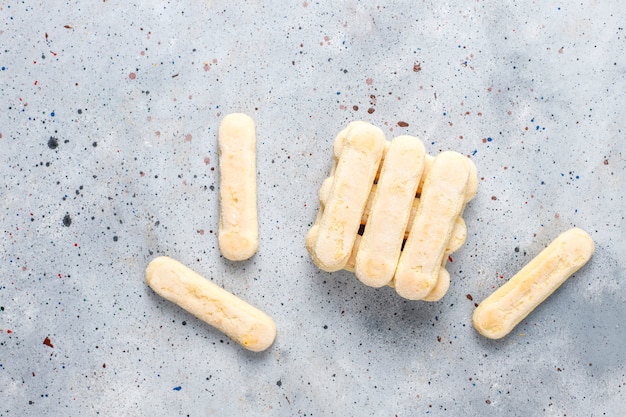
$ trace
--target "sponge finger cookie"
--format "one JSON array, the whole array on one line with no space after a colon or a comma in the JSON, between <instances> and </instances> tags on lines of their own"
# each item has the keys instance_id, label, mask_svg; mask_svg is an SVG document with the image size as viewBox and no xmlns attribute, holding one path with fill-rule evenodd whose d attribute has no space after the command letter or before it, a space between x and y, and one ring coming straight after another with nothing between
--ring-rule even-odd
<instances>
[{"instance_id":1,"label":"sponge finger cookie","mask_svg":"<svg viewBox=\"0 0 626 417\"><path fill-rule=\"evenodd\" d=\"M400 254L401 248L411 209L423 169L425 154L424 146L418 138L410 136L399 136L392 140L386 153L368 219L356 258L355 274L365 284L374 287L381 287L388 284L393 277Z\"/></svg>"},{"instance_id":2,"label":"sponge finger cookie","mask_svg":"<svg viewBox=\"0 0 626 417\"><path fill-rule=\"evenodd\" d=\"M473 316L473 324L477 331L484 336L493 339L498 339L505 336L535 308L554 292L568 278L589 261L594 251L594 243L590 236L580 228L573 228L558 236L555 240L512 278L482 302L475 310Z\"/></svg>"},{"instance_id":3,"label":"sponge finger cookie","mask_svg":"<svg viewBox=\"0 0 626 417\"><path fill-rule=\"evenodd\" d=\"M229 260L238 261L247 259L253 256L258 247L258 230L256 184L256 137L254 121L246 114L234 113L226 116L221 122L218 137L218 142L220 177L220 218L218 236L220 251Z\"/></svg>"},{"instance_id":4,"label":"sponge finger cookie","mask_svg":"<svg viewBox=\"0 0 626 417\"><path fill-rule=\"evenodd\" d=\"M254 351L261 351L267 349L273 342L276 336L276 327L271 317L203 277L189 268L174 259L165 256L161 256L151 261L146 270L146 280L149 286L162 297L173 302L198 318L221 331L247 349Z\"/></svg>"},{"instance_id":5,"label":"sponge finger cookie","mask_svg":"<svg viewBox=\"0 0 626 417\"><path fill-rule=\"evenodd\" d=\"M383 133L379 128L364 122L356 122L348 129L334 174L330 192L313 237L309 239L311 255L316 264L325 271L332 272L344 268L351 253L359 227L364 208L371 190L378 166L380 162L385 144L385 138Z\"/></svg>"},{"instance_id":6,"label":"sponge finger cookie","mask_svg":"<svg viewBox=\"0 0 626 417\"><path fill-rule=\"evenodd\" d=\"M416 300L425 298L435 287L446 248L457 220L461 213L466 202L466 194L471 168L467 162L467 158L455 152L443 152L436 157L425 180L416 216L397 267L395 278L395 287L398 294L405 298Z\"/></svg>"}]
</instances>

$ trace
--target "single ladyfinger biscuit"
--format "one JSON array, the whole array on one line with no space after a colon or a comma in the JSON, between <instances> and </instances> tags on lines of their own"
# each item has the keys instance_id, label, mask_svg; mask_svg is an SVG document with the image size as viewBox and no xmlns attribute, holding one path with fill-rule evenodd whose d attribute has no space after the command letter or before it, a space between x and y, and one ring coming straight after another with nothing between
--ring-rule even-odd
<instances>
[{"instance_id":1,"label":"single ladyfinger biscuit","mask_svg":"<svg viewBox=\"0 0 626 417\"><path fill-rule=\"evenodd\" d=\"M573 274L589 261L594 251L594 242L586 232L578 228L573 228L558 236L554 241L512 278L481 303L473 313L473 324L477 331L484 336L493 339L503 338L534 309L557 289L564 282Z\"/></svg>"},{"instance_id":2,"label":"single ladyfinger biscuit","mask_svg":"<svg viewBox=\"0 0 626 417\"><path fill-rule=\"evenodd\" d=\"M149 286L162 297L176 304L195 316L221 331L245 348L256 352L266 350L273 342L276 335L276 327L271 317L208 280L174 259L165 256L161 256L151 261L146 270L146 280Z\"/></svg>"},{"instance_id":3,"label":"single ladyfinger biscuit","mask_svg":"<svg viewBox=\"0 0 626 417\"><path fill-rule=\"evenodd\" d=\"M423 169L425 154L424 146L418 138L406 135L397 137L392 140L387 150L368 219L356 258L355 274L365 284L377 288L388 284L394 276L412 206Z\"/></svg>"},{"instance_id":4,"label":"single ladyfinger biscuit","mask_svg":"<svg viewBox=\"0 0 626 417\"><path fill-rule=\"evenodd\" d=\"M322 269L329 272L333 272L344 268L349 257L360 225L360 220L375 177L382 154L385 142L384 134L379 128L364 122L356 123L348 130L334 175L332 186L316 231L315 241L311 246L310 252L315 263Z\"/></svg>"},{"instance_id":5,"label":"single ladyfinger biscuit","mask_svg":"<svg viewBox=\"0 0 626 417\"><path fill-rule=\"evenodd\" d=\"M466 157L455 152L442 152L436 158L424 183L416 216L398 264L395 276L395 287L398 294L405 298L415 300L423 299L431 292L436 285L444 254L457 220L466 202L466 192L471 168Z\"/></svg>"},{"instance_id":6,"label":"single ladyfinger biscuit","mask_svg":"<svg viewBox=\"0 0 626 417\"><path fill-rule=\"evenodd\" d=\"M248 115L235 113L225 116L220 125L218 139L220 179L220 200L219 245L221 253L229 260L238 261L252 257L258 248L258 230L256 184L256 138L254 121Z\"/></svg>"}]
</instances>

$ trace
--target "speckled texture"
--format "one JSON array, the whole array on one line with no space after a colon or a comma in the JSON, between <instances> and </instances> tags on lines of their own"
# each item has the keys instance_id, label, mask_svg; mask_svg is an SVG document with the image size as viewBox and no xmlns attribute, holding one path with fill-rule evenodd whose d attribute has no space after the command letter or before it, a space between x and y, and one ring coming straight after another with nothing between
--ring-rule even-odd
<instances>
[{"instance_id":1,"label":"speckled texture","mask_svg":"<svg viewBox=\"0 0 626 417\"><path fill-rule=\"evenodd\" d=\"M201 0L164 1L7 0L0 2L0 171L1 175L0 376L2 416L182 415L361 416L470 415L561 416L620 416L626 406L626 311L624 231L626 44L623 2L438 1L410 2L240 2ZM450 148L470 156L479 170L479 193L465 211L469 240L448 265L453 280L448 294L438 303L404 301L390 289L367 288L349 272L323 273L314 266L304 247L304 237L318 210L317 190L330 169L332 138L348 122L359 118L380 126L387 135L419 135L431 155ZM502 341L490 341L479 336L470 323L474 305L510 277L560 233L575 225L588 231L596 242L596 253L589 263ZM276 343L262 354L248 352L153 292L144 283L144 268L157 255L170 255L270 314L279 328ZM224 114L244 111L256 122L260 247L250 261L235 264L220 257L217 245L218 205L217 129Z\"/></svg>"}]
</instances>

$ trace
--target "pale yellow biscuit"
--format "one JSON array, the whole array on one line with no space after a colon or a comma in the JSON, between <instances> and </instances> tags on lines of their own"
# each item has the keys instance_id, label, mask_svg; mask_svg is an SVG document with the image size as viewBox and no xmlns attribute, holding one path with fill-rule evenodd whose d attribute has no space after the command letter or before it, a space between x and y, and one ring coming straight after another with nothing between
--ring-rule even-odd
<instances>
[{"instance_id":1,"label":"pale yellow biscuit","mask_svg":"<svg viewBox=\"0 0 626 417\"><path fill-rule=\"evenodd\" d=\"M554 241L512 278L482 302L474 312L473 317L473 324L477 331L484 336L493 339L498 339L505 336L533 310L548 297L564 282L573 274L589 261L594 251L594 242L586 232L578 228L573 228L558 236Z\"/></svg>"},{"instance_id":2,"label":"pale yellow biscuit","mask_svg":"<svg viewBox=\"0 0 626 417\"><path fill-rule=\"evenodd\" d=\"M244 114L234 113L226 116L221 122L218 137L220 180L220 218L218 236L219 248L224 257L230 260L239 261L247 259L253 256L258 248L257 188L256 181L256 137L254 121L248 116Z\"/></svg>"},{"instance_id":3,"label":"pale yellow biscuit","mask_svg":"<svg viewBox=\"0 0 626 417\"><path fill-rule=\"evenodd\" d=\"M247 349L258 352L267 349L273 342L276 336L276 327L271 317L208 280L174 259L165 256L161 256L151 261L146 270L146 280L149 286L162 297L176 304L195 316L221 331Z\"/></svg>"},{"instance_id":4,"label":"pale yellow biscuit","mask_svg":"<svg viewBox=\"0 0 626 417\"><path fill-rule=\"evenodd\" d=\"M339 159L334 174L329 196L321 213L320 219L308 234L308 248L315 263L323 270L331 272L344 268L350 255L360 224L360 220L380 162L385 142L384 134L379 128L364 122L355 122L347 131Z\"/></svg>"},{"instance_id":5,"label":"pale yellow biscuit","mask_svg":"<svg viewBox=\"0 0 626 417\"><path fill-rule=\"evenodd\" d=\"M466 203L466 194L471 169L467 158L455 152L442 152L435 159L424 183L417 213L396 270L395 279L395 287L398 294L405 298L416 300L422 299L430 294L436 285L444 255L457 221Z\"/></svg>"},{"instance_id":6,"label":"pale yellow biscuit","mask_svg":"<svg viewBox=\"0 0 626 417\"><path fill-rule=\"evenodd\" d=\"M355 274L364 284L374 287L381 287L388 284L393 278L400 253L412 206L423 169L425 154L424 146L418 138L410 136L399 136L392 140L387 150L368 219L356 258Z\"/></svg>"}]
</instances>

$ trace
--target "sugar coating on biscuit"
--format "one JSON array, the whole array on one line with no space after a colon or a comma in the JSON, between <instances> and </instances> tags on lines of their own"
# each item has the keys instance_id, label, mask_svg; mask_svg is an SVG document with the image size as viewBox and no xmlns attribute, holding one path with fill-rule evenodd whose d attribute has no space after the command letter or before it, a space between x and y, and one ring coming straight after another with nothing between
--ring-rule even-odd
<instances>
[{"instance_id":1,"label":"sugar coating on biscuit","mask_svg":"<svg viewBox=\"0 0 626 417\"><path fill-rule=\"evenodd\" d=\"M268 348L273 342L276 336L276 327L272 318L265 313L208 280L181 263L169 257L161 256L151 261L146 270L146 282L157 294L181 307L198 318L219 330L247 349L253 351L262 351Z\"/></svg>"},{"instance_id":2,"label":"sugar coating on biscuit","mask_svg":"<svg viewBox=\"0 0 626 417\"><path fill-rule=\"evenodd\" d=\"M374 287L381 287L388 284L393 278L399 257L412 206L414 201L424 164L425 150L421 141L415 137L406 135L397 137L392 140L386 152L379 179L372 201L369 215L356 258L355 267L355 274L364 284Z\"/></svg>"},{"instance_id":3,"label":"sugar coating on biscuit","mask_svg":"<svg viewBox=\"0 0 626 417\"><path fill-rule=\"evenodd\" d=\"M316 227L308 234L307 247L313 259L320 269L330 272L336 271L344 268L350 256L359 227L363 211L372 187L375 176L382 154L385 142L384 134L380 129L368 123L360 122L354 124L347 130L330 188L329 195Z\"/></svg>"},{"instance_id":4,"label":"sugar coating on biscuit","mask_svg":"<svg viewBox=\"0 0 626 417\"><path fill-rule=\"evenodd\" d=\"M449 241L456 224L457 219L461 214L466 202L466 192L471 169L467 162L467 158L455 152L443 152L436 157L424 183L416 216L398 264L395 276L395 287L398 294L405 298L417 300L424 298L433 290L437 282L440 267Z\"/></svg>"},{"instance_id":5,"label":"sugar coating on biscuit","mask_svg":"<svg viewBox=\"0 0 626 417\"><path fill-rule=\"evenodd\" d=\"M220 217L218 235L219 248L224 257L230 260L239 261L247 259L253 256L258 248L257 190L256 179L256 135L254 121L249 116L239 113L226 115L220 124L218 138L220 181Z\"/></svg>"},{"instance_id":6,"label":"sugar coating on biscuit","mask_svg":"<svg viewBox=\"0 0 626 417\"><path fill-rule=\"evenodd\" d=\"M484 336L493 339L499 339L510 333L515 326L525 318L573 274L589 261L594 251L594 243L591 237L583 230L579 228L573 228L560 235L548 246L507 282L488 297L475 309L473 316L473 324L477 331Z\"/></svg>"}]
</instances>

